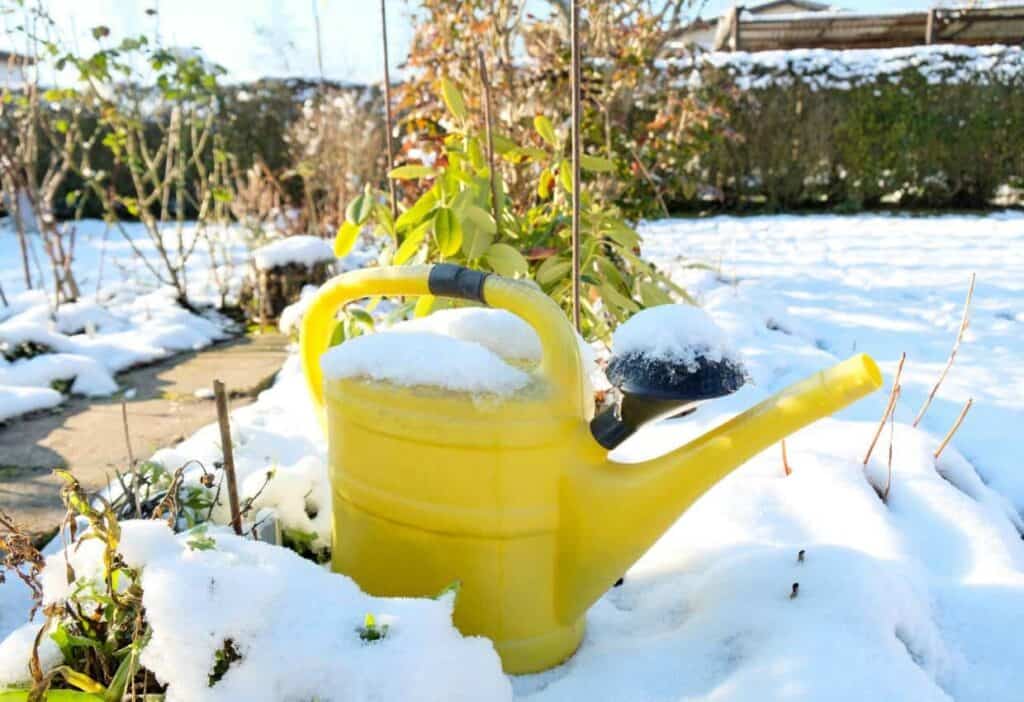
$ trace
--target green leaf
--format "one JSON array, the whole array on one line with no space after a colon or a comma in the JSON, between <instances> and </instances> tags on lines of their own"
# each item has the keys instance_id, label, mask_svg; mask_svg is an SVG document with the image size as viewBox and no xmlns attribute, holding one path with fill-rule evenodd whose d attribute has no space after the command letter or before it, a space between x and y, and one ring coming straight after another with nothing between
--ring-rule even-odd
<instances>
[{"instance_id":1,"label":"green leaf","mask_svg":"<svg viewBox=\"0 0 1024 702\"><path fill-rule=\"evenodd\" d=\"M428 230L431 226L431 222L425 222L416 228L406 236L402 243L397 250L392 260L394 265L402 265L412 257L421 246Z\"/></svg>"},{"instance_id":2,"label":"green leaf","mask_svg":"<svg viewBox=\"0 0 1024 702\"><path fill-rule=\"evenodd\" d=\"M370 193L366 192L356 197L348 206L346 210L346 220L355 225L363 225L369 218L372 213L374 204L374 199Z\"/></svg>"},{"instance_id":3,"label":"green leaf","mask_svg":"<svg viewBox=\"0 0 1024 702\"><path fill-rule=\"evenodd\" d=\"M460 91L451 81L446 78L441 78L441 86L442 98L449 112L456 118L461 121L465 120L466 116L466 108L464 99Z\"/></svg>"},{"instance_id":4,"label":"green leaf","mask_svg":"<svg viewBox=\"0 0 1024 702\"><path fill-rule=\"evenodd\" d=\"M350 306L346 311L354 320L371 329L375 328L375 321L371 314L361 307L357 306Z\"/></svg>"},{"instance_id":5,"label":"green leaf","mask_svg":"<svg viewBox=\"0 0 1024 702\"><path fill-rule=\"evenodd\" d=\"M493 134L494 151L499 155L502 155L516 147L516 143L511 139L499 134Z\"/></svg>"},{"instance_id":6,"label":"green leaf","mask_svg":"<svg viewBox=\"0 0 1024 702\"><path fill-rule=\"evenodd\" d=\"M651 307L666 304L671 304L673 301L669 294L656 284L650 281L640 281L638 284L641 301L645 307Z\"/></svg>"},{"instance_id":7,"label":"green leaf","mask_svg":"<svg viewBox=\"0 0 1024 702\"><path fill-rule=\"evenodd\" d=\"M361 230L361 226L346 219L338 229L334 243L334 253L336 257L342 258L348 255L354 246Z\"/></svg>"},{"instance_id":8,"label":"green leaf","mask_svg":"<svg viewBox=\"0 0 1024 702\"><path fill-rule=\"evenodd\" d=\"M552 124L549 118L544 115L537 115L534 119L534 128L544 141L554 148L558 146L556 135Z\"/></svg>"},{"instance_id":9,"label":"green leaf","mask_svg":"<svg viewBox=\"0 0 1024 702\"><path fill-rule=\"evenodd\" d=\"M439 171L432 167L424 165L413 164L398 167L391 170L388 174L389 179L404 180L419 179L438 175Z\"/></svg>"},{"instance_id":10,"label":"green leaf","mask_svg":"<svg viewBox=\"0 0 1024 702\"><path fill-rule=\"evenodd\" d=\"M551 256L542 263L537 270L535 276L536 280L541 286L546 287L564 278L571 270L572 266L571 261L569 261L557 256Z\"/></svg>"},{"instance_id":11,"label":"green leaf","mask_svg":"<svg viewBox=\"0 0 1024 702\"><path fill-rule=\"evenodd\" d=\"M94 39L98 39L106 37L110 35L110 28L104 25L99 25L91 28L91 33Z\"/></svg>"},{"instance_id":12,"label":"green leaf","mask_svg":"<svg viewBox=\"0 0 1024 702\"><path fill-rule=\"evenodd\" d=\"M440 207L434 214L432 228L435 241L442 256L451 256L459 250L462 242L462 231L461 226L451 209L447 207Z\"/></svg>"},{"instance_id":13,"label":"green leaf","mask_svg":"<svg viewBox=\"0 0 1024 702\"><path fill-rule=\"evenodd\" d=\"M217 188L213 188L212 193L214 200L224 203L230 203L233 199L231 192L226 188L219 187Z\"/></svg>"},{"instance_id":14,"label":"green leaf","mask_svg":"<svg viewBox=\"0 0 1024 702\"><path fill-rule=\"evenodd\" d=\"M496 224L491 214L482 208L474 204L469 204L463 208L465 219L472 223L472 225L480 231L485 233L492 234L496 234Z\"/></svg>"},{"instance_id":15,"label":"green leaf","mask_svg":"<svg viewBox=\"0 0 1024 702\"><path fill-rule=\"evenodd\" d=\"M528 274L529 266L527 261L520 252L510 245L502 243L497 243L489 247L483 257L492 270L500 275L511 278L524 276Z\"/></svg>"},{"instance_id":16,"label":"green leaf","mask_svg":"<svg viewBox=\"0 0 1024 702\"><path fill-rule=\"evenodd\" d=\"M593 172L610 172L615 170L615 165L613 161L604 158L583 154L580 155L580 165L582 169Z\"/></svg>"}]
</instances>

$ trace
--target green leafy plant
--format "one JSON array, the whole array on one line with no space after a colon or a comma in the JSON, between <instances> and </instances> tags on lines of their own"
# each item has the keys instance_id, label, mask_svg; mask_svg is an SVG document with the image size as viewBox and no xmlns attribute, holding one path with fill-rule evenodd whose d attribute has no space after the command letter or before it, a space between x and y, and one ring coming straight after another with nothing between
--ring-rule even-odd
<instances>
[{"instance_id":1,"label":"green leafy plant","mask_svg":"<svg viewBox=\"0 0 1024 702\"><path fill-rule=\"evenodd\" d=\"M389 628L387 624L377 624L375 616L371 613L367 613L362 626L355 628L361 640L368 643L372 643L380 640L386 638Z\"/></svg>"},{"instance_id":2,"label":"green leafy plant","mask_svg":"<svg viewBox=\"0 0 1024 702\"><path fill-rule=\"evenodd\" d=\"M399 265L428 262L451 262L513 278L531 278L564 309L570 309L572 284L571 243L571 171L566 139L543 114L534 117L535 142L519 146L501 134L493 135L495 157L515 166L520 176L534 178L529 197L512 199L500 173L492 173L485 147L487 137L472 127L461 91L447 79L440 80L440 92L453 124L443 141L440 154L432 164L409 164L393 169L388 176L420 194L393 219L382 193L369 187L349 204L334 247L339 256L349 252L364 227L387 241L381 262ZM584 190L581 202L581 239L580 250L582 332L589 338L607 339L615 324L645 306L670 302L687 293L639 256L640 237L617 212ZM581 160L582 169L590 173L608 173L616 167L610 160L587 154ZM438 307L454 303L424 296L414 306L419 317Z\"/></svg>"}]
</instances>

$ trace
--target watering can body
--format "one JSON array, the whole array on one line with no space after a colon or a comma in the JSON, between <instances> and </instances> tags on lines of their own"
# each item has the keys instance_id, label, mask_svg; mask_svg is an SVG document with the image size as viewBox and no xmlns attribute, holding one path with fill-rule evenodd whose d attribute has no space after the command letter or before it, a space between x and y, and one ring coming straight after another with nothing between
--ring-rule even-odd
<instances>
[{"instance_id":1,"label":"watering can body","mask_svg":"<svg viewBox=\"0 0 1024 702\"><path fill-rule=\"evenodd\" d=\"M485 635L493 641L507 673L531 673L553 667L570 656L582 641L585 612L691 503L732 469L778 439L866 394L881 383L876 366L866 357L857 357L783 392L670 455L632 466L609 463L606 451L591 437L588 422L593 412L574 331L558 307L541 292L525 284L444 265L369 269L342 275L326 285L305 316L301 338L303 362L314 400L324 407L334 514L333 569L352 577L365 591L378 596L430 596L459 581L453 621L463 633ZM470 395L426 387L406 387L354 377L324 379L318 362L331 334L334 314L343 303L365 296L435 294L474 300L510 310L525 319L538 333L544 355L530 385L511 396Z\"/></svg>"}]
</instances>

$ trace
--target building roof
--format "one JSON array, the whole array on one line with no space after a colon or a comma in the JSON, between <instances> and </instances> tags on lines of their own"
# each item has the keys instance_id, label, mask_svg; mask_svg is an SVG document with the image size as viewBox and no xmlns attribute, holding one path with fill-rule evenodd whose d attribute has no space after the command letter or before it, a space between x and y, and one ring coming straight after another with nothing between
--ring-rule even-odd
<instances>
[{"instance_id":1,"label":"building roof","mask_svg":"<svg viewBox=\"0 0 1024 702\"><path fill-rule=\"evenodd\" d=\"M32 65L36 63L36 59L32 57L14 52L0 49L0 63L16 62L25 65Z\"/></svg>"},{"instance_id":2,"label":"building roof","mask_svg":"<svg viewBox=\"0 0 1024 702\"><path fill-rule=\"evenodd\" d=\"M984 8L935 8L925 11L865 13L820 11L779 14L752 13L748 10L728 10L719 26L714 48L753 51L804 48L886 48L921 44L950 43L971 45L1024 43L1024 4Z\"/></svg>"}]
</instances>

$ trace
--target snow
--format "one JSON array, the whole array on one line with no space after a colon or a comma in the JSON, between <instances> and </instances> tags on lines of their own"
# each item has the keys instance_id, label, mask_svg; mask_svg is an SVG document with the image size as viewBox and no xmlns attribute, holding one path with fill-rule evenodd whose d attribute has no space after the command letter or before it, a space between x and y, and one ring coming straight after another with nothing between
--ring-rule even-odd
<instances>
[{"instance_id":1,"label":"snow","mask_svg":"<svg viewBox=\"0 0 1024 702\"><path fill-rule=\"evenodd\" d=\"M861 463L887 398L888 388L786 440L792 475L784 476L778 446L753 458L703 496L587 615L587 637L574 657L550 672L508 679L486 641L458 637L443 601L374 599L359 593L351 581L284 551L211 529L215 550L190 550L188 540L130 522L125 527L125 557L143 566L146 604L155 632L143 662L172 684L172 699L509 699L509 695L538 702L645 700L939 700L1016 702L1024 685L1019 636L1024 627L1024 473L1020 469L1020 428L1024 423L1024 215L1010 212L978 216L904 217L882 215L718 218L661 221L644 225L645 252L695 297L744 361L752 381L733 395L705 404L692 416L647 426L614 451L613 459L629 464L673 449L790 383L856 352L872 353L891 379L901 351L908 353L894 434L891 490L885 503L877 493L889 479L887 427L866 468ZM254 496L261 514L275 512L285 530L306 531L321 549L330 543L330 498L325 444L294 355L257 403L232 412L231 427L242 502ZM950 353L971 271L979 273L970 326L954 366L919 428L909 426ZM153 457L172 470L193 458L211 468L221 457L218 429L213 425ZM22 625L27 612L18 582L0 586L0 637ZM229 635L243 647L243 656L213 688L206 687L214 652ZM366 645L352 633L368 612L392 623L394 636ZM937 461L933 452L969 396L975 407ZM399 334L384 332L356 340L378 339L391 354ZM71 558L95 558L84 544ZM192 466L185 481L195 483L202 471ZM226 506L219 505L214 520L227 521ZM715 270L688 267L694 261L707 261ZM81 578L96 571L76 561Z\"/></svg>"},{"instance_id":2,"label":"snow","mask_svg":"<svg viewBox=\"0 0 1024 702\"><path fill-rule=\"evenodd\" d=\"M738 365L736 354L723 330L717 326L709 314L697 306L686 304L668 304L652 307L635 314L614 331L611 350L617 357L637 354L652 358L674 361L696 371L698 359L705 359L712 362L731 361Z\"/></svg>"},{"instance_id":3,"label":"snow","mask_svg":"<svg viewBox=\"0 0 1024 702\"><path fill-rule=\"evenodd\" d=\"M511 690L490 641L482 638L461 636L451 623L452 599L402 599L367 597L349 578L329 572L287 550L240 538L222 529L205 534L214 541L212 549L194 548L195 534L176 535L161 521L123 521L119 548L127 565L140 570L144 609L153 633L141 656L141 663L167 684L166 702L267 701L310 699L337 700L511 700ZM63 551L49 557L46 569L45 598L48 602L62 601L73 588L104 588L95 578L102 569L102 547L93 539L66 556ZM229 640L241 656L212 687L209 680L216 654ZM388 628L385 638L372 643L361 640L358 630L368 613ZM35 634L31 626L17 631L2 645L23 661L26 639ZM0 684L26 682L27 672L13 662L0 667ZM66 562L71 564L77 577L73 586L65 583ZM46 649L48 668L55 662L51 642Z\"/></svg>"},{"instance_id":4,"label":"snow","mask_svg":"<svg viewBox=\"0 0 1024 702\"><path fill-rule=\"evenodd\" d=\"M931 84L1001 84L1009 86L1020 85L1024 76L1024 48L1017 46L988 45L975 47L960 45L918 45L887 49L798 49L755 52L712 52L695 57L674 59L671 63L682 69L707 66L727 71L741 89L763 89L776 85L785 87L800 81L814 89L849 90L854 87L882 82L898 83L902 73L909 70L917 72Z\"/></svg>"},{"instance_id":5,"label":"snow","mask_svg":"<svg viewBox=\"0 0 1024 702\"><path fill-rule=\"evenodd\" d=\"M414 331L391 333L385 331L351 339L329 350L320 359L325 378L367 378L403 386L428 386L455 392L507 396L526 387L532 381L528 374L508 364L498 355L482 345L435 333Z\"/></svg>"},{"instance_id":6,"label":"snow","mask_svg":"<svg viewBox=\"0 0 1024 702\"><path fill-rule=\"evenodd\" d=\"M322 262L334 262L336 258L328 241L322 238L308 235L295 235L276 240L259 248L254 251L254 263L259 270L267 270L292 264L296 264L309 267Z\"/></svg>"},{"instance_id":7,"label":"snow","mask_svg":"<svg viewBox=\"0 0 1024 702\"><path fill-rule=\"evenodd\" d=\"M535 362L540 361L542 352L539 337L528 323L516 315L505 310L479 307L465 307L437 311L425 317L416 318L393 325L388 331L401 332L429 332L448 336L481 345L505 359Z\"/></svg>"}]
</instances>

